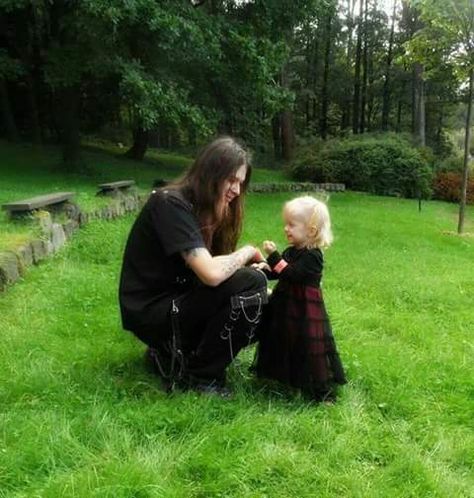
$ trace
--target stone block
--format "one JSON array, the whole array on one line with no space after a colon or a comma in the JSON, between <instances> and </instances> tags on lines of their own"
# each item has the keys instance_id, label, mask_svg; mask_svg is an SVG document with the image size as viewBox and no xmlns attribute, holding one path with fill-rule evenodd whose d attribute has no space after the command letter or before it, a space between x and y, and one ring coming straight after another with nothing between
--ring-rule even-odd
<instances>
[{"instance_id":1,"label":"stone block","mask_svg":"<svg viewBox=\"0 0 474 498\"><path fill-rule=\"evenodd\" d=\"M31 242L31 244L33 255L33 262L36 264L43 260L47 257L47 250L46 245L44 240L38 239L36 239Z\"/></svg>"},{"instance_id":2,"label":"stone block","mask_svg":"<svg viewBox=\"0 0 474 498\"><path fill-rule=\"evenodd\" d=\"M63 229L62 225L58 223L53 223L51 233L51 240L50 240L53 247L53 251L55 252L57 251L65 244L66 240L66 236Z\"/></svg>"},{"instance_id":3,"label":"stone block","mask_svg":"<svg viewBox=\"0 0 474 498\"><path fill-rule=\"evenodd\" d=\"M3 290L5 289L7 285L14 283L20 279L20 275L19 262L16 254L10 251L0 253L0 289Z\"/></svg>"},{"instance_id":4,"label":"stone block","mask_svg":"<svg viewBox=\"0 0 474 498\"><path fill-rule=\"evenodd\" d=\"M51 214L47 211L39 211L34 215L39 225L42 234L47 237L49 238L51 234L52 226L52 219Z\"/></svg>"},{"instance_id":5,"label":"stone block","mask_svg":"<svg viewBox=\"0 0 474 498\"><path fill-rule=\"evenodd\" d=\"M117 216L123 216L125 214L125 210L122 202L121 202L117 204L116 208L117 212Z\"/></svg>"},{"instance_id":6,"label":"stone block","mask_svg":"<svg viewBox=\"0 0 474 498\"><path fill-rule=\"evenodd\" d=\"M63 209L67 217L72 220L77 221L80 219L81 211L80 207L76 204L72 202L66 202L63 207Z\"/></svg>"},{"instance_id":7,"label":"stone block","mask_svg":"<svg viewBox=\"0 0 474 498\"><path fill-rule=\"evenodd\" d=\"M20 267L25 268L32 265L33 263L33 250L31 244L25 244L27 245L20 246L17 250L16 252L18 257L20 261Z\"/></svg>"},{"instance_id":8,"label":"stone block","mask_svg":"<svg viewBox=\"0 0 474 498\"><path fill-rule=\"evenodd\" d=\"M79 228L79 222L75 220L70 219L62 225L66 239L71 239L75 231Z\"/></svg>"},{"instance_id":9,"label":"stone block","mask_svg":"<svg viewBox=\"0 0 474 498\"><path fill-rule=\"evenodd\" d=\"M90 216L88 213L82 212L81 212L78 219L80 227L88 223L90 218Z\"/></svg>"},{"instance_id":10,"label":"stone block","mask_svg":"<svg viewBox=\"0 0 474 498\"><path fill-rule=\"evenodd\" d=\"M47 240L44 242L46 251L46 256L52 255L54 251L54 247L51 241L49 240Z\"/></svg>"}]
</instances>

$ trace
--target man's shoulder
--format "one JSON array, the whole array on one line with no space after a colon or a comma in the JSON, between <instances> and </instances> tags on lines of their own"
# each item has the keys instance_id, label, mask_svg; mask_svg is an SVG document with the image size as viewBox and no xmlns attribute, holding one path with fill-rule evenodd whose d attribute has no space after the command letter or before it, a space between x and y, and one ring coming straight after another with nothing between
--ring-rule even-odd
<instances>
[{"instance_id":1,"label":"man's shoulder","mask_svg":"<svg viewBox=\"0 0 474 498\"><path fill-rule=\"evenodd\" d=\"M163 187L165 188L154 189L151 194L149 200L150 205L155 207L164 205L176 207L183 209L187 211L192 211L193 207L192 203L185 197L181 190L175 188L171 188Z\"/></svg>"}]
</instances>

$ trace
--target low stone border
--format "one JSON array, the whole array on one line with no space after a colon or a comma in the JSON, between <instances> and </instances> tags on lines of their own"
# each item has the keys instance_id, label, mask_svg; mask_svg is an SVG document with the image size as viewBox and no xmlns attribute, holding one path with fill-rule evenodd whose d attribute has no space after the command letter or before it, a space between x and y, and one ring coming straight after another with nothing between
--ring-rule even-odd
<instances>
[{"instance_id":1,"label":"low stone border","mask_svg":"<svg viewBox=\"0 0 474 498\"><path fill-rule=\"evenodd\" d=\"M81 212L76 205L71 209L65 211L69 219L63 223L54 222L51 214L47 211L37 211L35 218L40 227L41 237L32 240L12 251L0 251L0 293L5 291L7 287L13 284L25 275L27 267L37 264L58 251L74 234L80 227L95 219L111 220L138 209L148 197L139 196L135 190L126 194L118 192L109 205L92 212ZM257 183L250 186L248 191L258 193L297 192L320 191L328 191L337 192L345 190L345 184L292 182L294 183Z\"/></svg>"},{"instance_id":2,"label":"low stone border","mask_svg":"<svg viewBox=\"0 0 474 498\"><path fill-rule=\"evenodd\" d=\"M129 212L135 211L144 203L144 198L134 191L128 194L121 194L113 198L110 204L95 211L87 213L77 209L68 211L69 219L63 223L54 222L53 218L48 211L37 211L33 218L39 225L41 235L14 250L8 251L0 251L0 292L4 292L8 287L16 282L25 275L27 268L33 264L37 264L58 251L74 234L80 227L95 219L111 220L124 215Z\"/></svg>"},{"instance_id":3,"label":"low stone border","mask_svg":"<svg viewBox=\"0 0 474 498\"><path fill-rule=\"evenodd\" d=\"M267 193L290 192L307 192L314 191L321 192L319 191L332 192L341 192L345 191L345 184L335 183L322 183L300 182L292 182L288 183L260 183L250 184L248 191L258 193Z\"/></svg>"}]
</instances>

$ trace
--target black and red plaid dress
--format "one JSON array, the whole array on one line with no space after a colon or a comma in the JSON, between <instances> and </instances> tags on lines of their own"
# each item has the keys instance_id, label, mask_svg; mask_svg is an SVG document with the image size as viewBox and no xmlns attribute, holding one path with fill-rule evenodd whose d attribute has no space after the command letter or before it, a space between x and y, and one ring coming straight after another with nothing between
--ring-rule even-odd
<instances>
[{"instance_id":1,"label":"black and red plaid dress","mask_svg":"<svg viewBox=\"0 0 474 498\"><path fill-rule=\"evenodd\" d=\"M273 271L268 278L278 278L278 282L266 307L260 329L256 363L256 370L259 377L274 379L300 389L315 399L321 400L333 396L335 384L346 384L344 370L336 346L320 286L323 267L323 255L320 249L299 249L289 246L280 257L278 252L269 255L268 262Z\"/></svg>"}]
</instances>

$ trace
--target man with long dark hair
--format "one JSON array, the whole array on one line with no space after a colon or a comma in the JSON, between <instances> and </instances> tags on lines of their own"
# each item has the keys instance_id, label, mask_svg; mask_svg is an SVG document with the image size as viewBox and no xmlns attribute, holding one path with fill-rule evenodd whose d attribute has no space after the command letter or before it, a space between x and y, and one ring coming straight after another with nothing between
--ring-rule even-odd
<instances>
[{"instance_id":1,"label":"man with long dark hair","mask_svg":"<svg viewBox=\"0 0 474 498\"><path fill-rule=\"evenodd\" d=\"M250 156L237 141L229 137L220 137L206 146L183 177L170 185L154 190L133 225L124 254L119 293L123 326L149 346L148 354L158 372L171 389L176 382L182 387L225 395L225 369L241 349L251 342L266 298L266 278L260 271L246 266L258 259L259 252L250 245L235 250L242 226L243 198L251 176Z\"/></svg>"}]
</instances>

